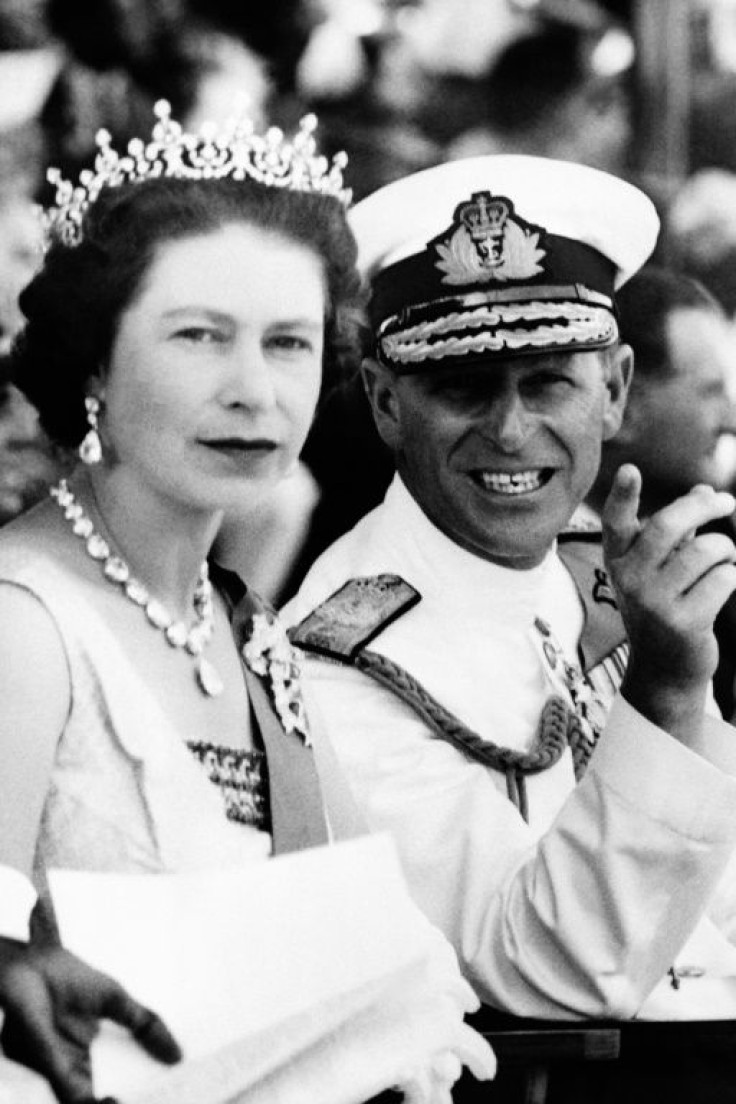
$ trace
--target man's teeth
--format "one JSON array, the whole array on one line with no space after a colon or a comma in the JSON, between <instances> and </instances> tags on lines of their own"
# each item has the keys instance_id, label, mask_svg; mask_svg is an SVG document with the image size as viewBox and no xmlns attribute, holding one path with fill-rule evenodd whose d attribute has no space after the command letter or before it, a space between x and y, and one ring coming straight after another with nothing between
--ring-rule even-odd
<instances>
[{"instance_id":1,"label":"man's teeth","mask_svg":"<svg viewBox=\"0 0 736 1104\"><path fill-rule=\"evenodd\" d=\"M512 473L497 473L482 471L478 472L481 483L485 488L501 494L516 495L530 492L539 488L543 482L542 470L539 469Z\"/></svg>"}]
</instances>

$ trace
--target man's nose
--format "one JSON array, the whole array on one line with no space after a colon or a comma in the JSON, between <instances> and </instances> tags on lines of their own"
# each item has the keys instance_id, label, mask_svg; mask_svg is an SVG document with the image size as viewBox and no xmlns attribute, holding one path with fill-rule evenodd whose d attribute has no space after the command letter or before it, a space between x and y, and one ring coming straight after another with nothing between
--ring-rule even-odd
<instances>
[{"instance_id":1,"label":"man's nose","mask_svg":"<svg viewBox=\"0 0 736 1104\"><path fill-rule=\"evenodd\" d=\"M492 396L481 427L482 434L491 441L501 452L510 453L518 451L526 441L533 427L533 417L527 409L518 391L510 389Z\"/></svg>"}]
</instances>

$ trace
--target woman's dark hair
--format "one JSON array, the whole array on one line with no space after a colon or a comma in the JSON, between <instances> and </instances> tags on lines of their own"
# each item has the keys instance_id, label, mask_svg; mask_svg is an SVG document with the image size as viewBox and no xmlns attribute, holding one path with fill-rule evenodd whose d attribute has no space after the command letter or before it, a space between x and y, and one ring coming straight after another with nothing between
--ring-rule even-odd
<instances>
[{"instance_id":1,"label":"woman's dark hair","mask_svg":"<svg viewBox=\"0 0 736 1104\"><path fill-rule=\"evenodd\" d=\"M365 292L356 268L356 246L341 203L335 197L266 186L250 180L186 180L159 178L103 190L85 214L80 245L70 247L54 242L47 253L42 268L20 295L20 306L28 322L16 341L12 361L12 379L38 409L43 427L55 443L70 447L79 444L86 431L84 399L90 378L107 362L122 313L133 300L160 244L214 231L231 222L246 222L312 248L323 261L327 293L322 395L359 361L359 329Z\"/></svg>"}]
</instances>

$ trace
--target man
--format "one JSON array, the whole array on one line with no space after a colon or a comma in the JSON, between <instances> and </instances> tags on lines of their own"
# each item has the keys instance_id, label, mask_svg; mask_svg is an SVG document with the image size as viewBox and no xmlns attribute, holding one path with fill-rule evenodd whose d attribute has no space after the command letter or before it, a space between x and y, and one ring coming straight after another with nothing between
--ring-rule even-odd
<instances>
[{"instance_id":1,"label":"man","mask_svg":"<svg viewBox=\"0 0 736 1104\"><path fill-rule=\"evenodd\" d=\"M695 529L734 510L733 497L699 487L648 522L639 521L640 473L630 465L619 473L604 513L608 577L594 542L557 540L596 476L601 446L620 427L631 370L631 350L618 339L613 293L646 259L656 241L657 219L649 200L628 184L584 166L533 158L502 156L451 162L390 185L357 205L353 221L366 270L373 273L371 315L376 351L363 370L377 429L394 454L398 473L383 503L319 559L287 611L304 654L307 683L370 824L394 832L415 899L454 942L466 974L484 1001L516 1015L552 1017L736 1015L736 952L707 913L736 844L736 732L703 709L716 659L712 620L736 584L733 544L723 536L693 537ZM618 692L628 650L613 588L626 623L631 655L622 692ZM729 980L690 976L712 968Z\"/></svg>"},{"instance_id":2,"label":"man","mask_svg":"<svg viewBox=\"0 0 736 1104\"><path fill-rule=\"evenodd\" d=\"M627 163L632 136L630 79L635 47L622 27L584 29L567 22L549 22L520 34L505 45L483 73L468 81L464 97L458 97L450 82L440 80L434 99L435 119L427 118L427 129L447 127L448 113L456 129L446 146L446 155L452 159L501 152L527 153L571 160L611 171L622 171ZM436 111L442 92L455 111Z\"/></svg>"},{"instance_id":3,"label":"man","mask_svg":"<svg viewBox=\"0 0 736 1104\"><path fill-rule=\"evenodd\" d=\"M617 469L625 462L635 463L643 475L641 512L649 516L700 482L722 487L729 473L724 464L720 448L726 436L736 434L736 409L732 392L736 379L736 338L725 313L703 285L689 276L654 265L647 265L626 284L617 297L621 338L633 348L636 368L621 430L603 446L601 469L586 501L600 514Z\"/></svg>"}]
</instances>

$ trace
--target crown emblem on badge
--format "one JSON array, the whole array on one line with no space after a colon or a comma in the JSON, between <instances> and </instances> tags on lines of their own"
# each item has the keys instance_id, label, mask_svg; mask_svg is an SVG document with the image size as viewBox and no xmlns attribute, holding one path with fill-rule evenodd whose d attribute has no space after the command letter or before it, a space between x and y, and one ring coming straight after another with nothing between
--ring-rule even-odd
<instances>
[{"instance_id":1,"label":"crown emblem on badge","mask_svg":"<svg viewBox=\"0 0 736 1104\"><path fill-rule=\"evenodd\" d=\"M56 189L56 204L41 214L47 247L53 240L75 247L81 240L84 213L103 189L160 177L196 180L231 178L241 181L248 178L270 187L331 195L347 206L352 194L343 184L343 171L348 159L344 153L337 153L331 161L317 153L315 134L317 117L311 113L302 119L295 135L289 140L278 127L272 127L263 135L257 134L250 120L232 118L219 131L213 123L204 123L196 134L187 132L172 117L169 103L163 99L154 105L156 120L150 140L132 139L123 153L114 150L110 133L101 129L96 136L97 153L93 168L82 171L77 185L63 179L58 169L48 169L47 179Z\"/></svg>"},{"instance_id":2,"label":"crown emblem on badge","mask_svg":"<svg viewBox=\"0 0 736 1104\"><path fill-rule=\"evenodd\" d=\"M445 274L441 282L452 285L526 279L544 271L540 262L546 254L539 244L543 229L531 226L515 215L513 203L505 197L493 197L489 190L472 193L470 200L461 203L455 210L452 225L439 242L432 243L440 258L435 265Z\"/></svg>"},{"instance_id":3,"label":"crown emblem on badge","mask_svg":"<svg viewBox=\"0 0 736 1104\"><path fill-rule=\"evenodd\" d=\"M474 193L471 201L460 205L455 215L465 226L482 260L493 268L503 263L502 253L504 229L509 213L509 204L501 198L492 198L488 192Z\"/></svg>"}]
</instances>

